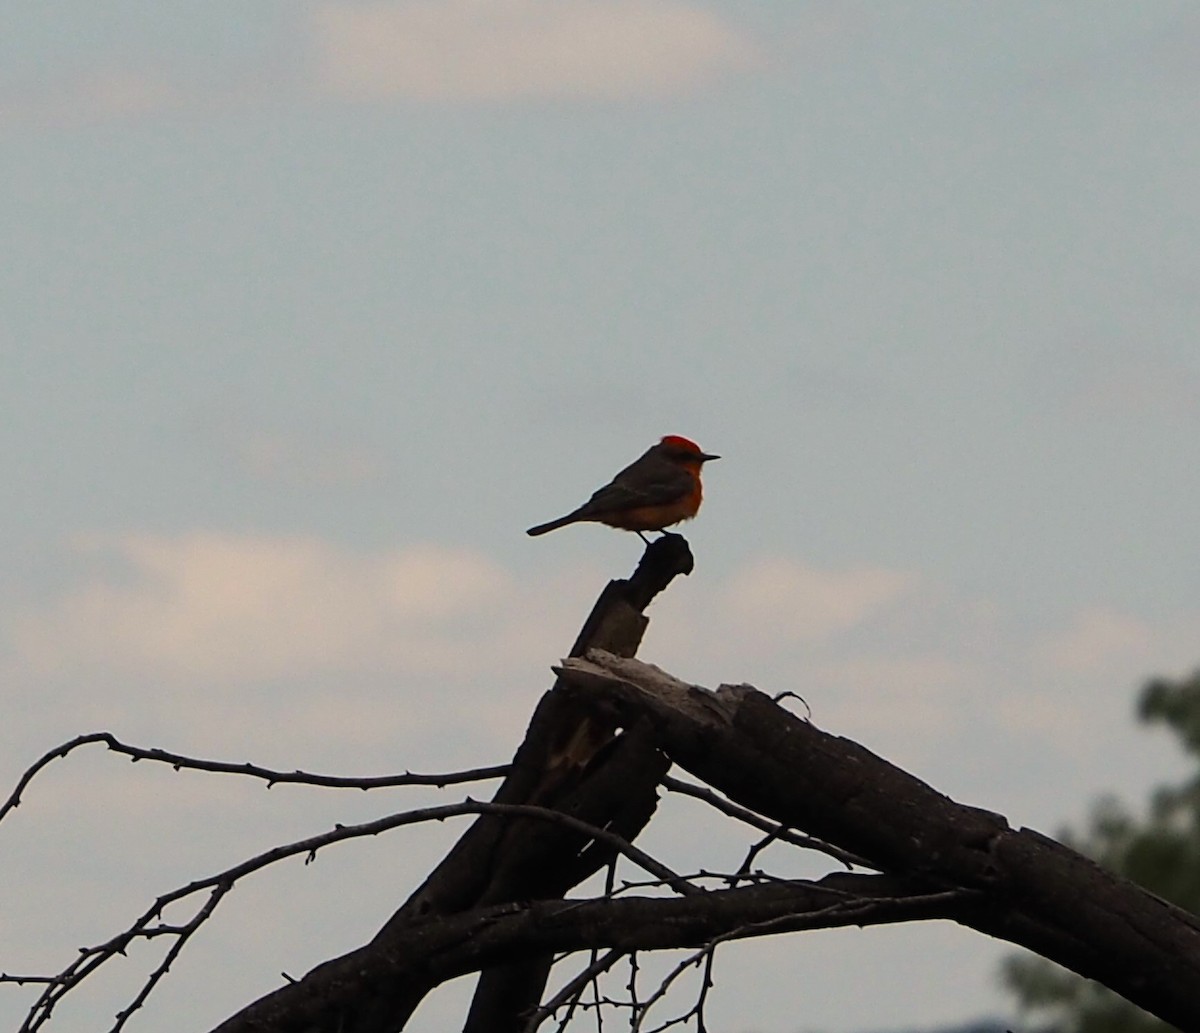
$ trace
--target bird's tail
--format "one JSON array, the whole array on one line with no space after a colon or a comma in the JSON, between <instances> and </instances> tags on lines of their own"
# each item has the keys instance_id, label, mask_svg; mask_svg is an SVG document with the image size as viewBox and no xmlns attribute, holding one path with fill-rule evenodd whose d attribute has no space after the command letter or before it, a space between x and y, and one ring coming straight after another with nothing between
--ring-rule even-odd
<instances>
[{"instance_id":1,"label":"bird's tail","mask_svg":"<svg viewBox=\"0 0 1200 1033\"><path fill-rule=\"evenodd\" d=\"M544 534L574 522L578 519L573 513L545 523L527 529L526 534L530 536L536 536Z\"/></svg>"}]
</instances>

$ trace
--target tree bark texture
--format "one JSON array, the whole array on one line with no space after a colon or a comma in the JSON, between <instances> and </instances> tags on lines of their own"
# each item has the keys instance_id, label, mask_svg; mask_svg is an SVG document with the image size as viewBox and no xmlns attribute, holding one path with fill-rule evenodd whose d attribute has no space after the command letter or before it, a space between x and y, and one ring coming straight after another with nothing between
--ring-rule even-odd
<instances>
[{"instance_id":1,"label":"tree bark texture","mask_svg":"<svg viewBox=\"0 0 1200 1033\"><path fill-rule=\"evenodd\" d=\"M607 586L551 689L540 702L495 802L552 808L632 841L656 809L656 784L673 762L737 804L861 858L879 873L837 872L815 882L794 881L664 896L563 901L566 892L610 861L614 850L585 832L530 816L482 815L370 942L262 998L218 1027L218 1033L396 1033L432 988L464 972L481 971L466 1033L517 1033L525 1028L544 991L550 959L557 952L705 947L716 941L824 927L945 918L1030 949L1107 986L1181 1030L1200 1030L1200 921L1032 830L1011 828L1002 815L957 803L852 741L825 733L750 686L723 686L714 691L692 686L633 658L646 624L643 608L676 575L690 570L690 553L677 535L653 543L633 577Z\"/></svg>"},{"instance_id":2,"label":"tree bark texture","mask_svg":"<svg viewBox=\"0 0 1200 1033\"><path fill-rule=\"evenodd\" d=\"M670 765L643 728L619 736L616 723L575 695L551 690L539 702L507 776L492 800L497 803L536 804L557 809L632 840L648 821L657 803L656 783ZM554 899L608 863L613 854L578 833L534 819L511 819L481 815L412 896L391 917L368 946L346 957L388 956L416 925L427 927L432 920L513 901ZM381 977L376 981L348 980L339 958L313 969L304 978L273 991L220 1025L214 1033L397 1033L422 999L437 983L422 979ZM651 542L630 579L611 581L599 597L570 652L574 657L596 647L621 656L634 656L648 623L643 610L677 575L690 573L694 562L685 538L671 534ZM549 969L549 955L523 957L519 963L483 969L465 1030L469 1033L515 1033L525 1024L522 1016L538 1005Z\"/></svg>"},{"instance_id":3,"label":"tree bark texture","mask_svg":"<svg viewBox=\"0 0 1200 1033\"><path fill-rule=\"evenodd\" d=\"M647 664L594 652L586 659L568 659L558 671L569 687L623 720L650 720L659 743L673 761L737 803L864 857L881 869L931 889L955 887L978 891L980 899L957 920L986 933L1020 944L1110 988L1151 1013L1185 1030L1200 1030L1200 920L1035 831L1011 828L1003 816L956 802L850 740L828 734L797 717L751 686L723 686L714 692L686 684Z\"/></svg>"}]
</instances>

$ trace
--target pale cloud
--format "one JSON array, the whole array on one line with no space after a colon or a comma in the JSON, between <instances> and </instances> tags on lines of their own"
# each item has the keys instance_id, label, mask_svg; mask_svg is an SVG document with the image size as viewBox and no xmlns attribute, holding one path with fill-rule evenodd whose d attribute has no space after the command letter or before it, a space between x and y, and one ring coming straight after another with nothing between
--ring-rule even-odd
<instances>
[{"instance_id":1,"label":"pale cloud","mask_svg":"<svg viewBox=\"0 0 1200 1033\"><path fill-rule=\"evenodd\" d=\"M45 83L31 83L24 86L11 86L0 94L0 125L73 126L113 120L136 119L179 108L187 102L179 85L159 70L148 67L111 66L91 69Z\"/></svg>"},{"instance_id":2,"label":"pale cloud","mask_svg":"<svg viewBox=\"0 0 1200 1033\"><path fill-rule=\"evenodd\" d=\"M214 453L221 464L255 480L302 486L330 488L386 479L394 465L382 453L345 431L336 420L330 421L327 413L305 412L302 419L287 427L264 422L260 413L235 400L225 399L220 404L195 410L187 423L189 432Z\"/></svg>"},{"instance_id":3,"label":"pale cloud","mask_svg":"<svg viewBox=\"0 0 1200 1033\"><path fill-rule=\"evenodd\" d=\"M1040 647L1039 653L1052 668L1071 673L1102 673L1115 667L1141 669L1153 662L1157 635L1149 624L1133 616L1102 608L1091 608L1078 613L1067 628L1049 637Z\"/></svg>"},{"instance_id":4,"label":"pale cloud","mask_svg":"<svg viewBox=\"0 0 1200 1033\"><path fill-rule=\"evenodd\" d=\"M82 693L69 704L74 722L157 728L185 709L197 742L228 742L231 713L251 744L278 721L276 697L246 688L279 680L303 683L290 696L288 742L318 741L323 731L361 743L392 736L394 700L380 685L401 684L417 722L431 734L456 726L467 682L473 714L518 736L528 710L513 694L531 700L552 681L549 667L565 651L605 575L596 568L547 571L528 584L479 551L431 543L357 550L311 536L248 535L209 530L177 535L94 536L76 541L81 573L53 598L27 605L7 621L10 673L25 683L81 684L114 676L129 685L118 692ZM783 555L755 557L703 592L687 579L656 603L643 657L705 684L750 680L769 693L791 688L808 696L817 723L876 740L898 739L906 750L944 739L969 721L980 721L979 699L987 693L989 720L1012 735L1070 728L1095 694L1079 697L1078 686L1111 686L1123 694L1153 672L1167 673L1194 661L1200 614L1187 612L1159 622L1099 607L1081 611L1054 633L1024 638L982 602L952 598L914 573L874 566L820 567ZM977 610L983 617L952 621L944 635L931 633L951 618ZM1000 656L1025 659L1004 673L995 668Z\"/></svg>"},{"instance_id":5,"label":"pale cloud","mask_svg":"<svg viewBox=\"0 0 1200 1033\"><path fill-rule=\"evenodd\" d=\"M915 760L921 748L958 732L967 716L971 690L981 679L973 642L945 642L928 631L944 619L946 600L913 573L876 566L819 567L785 555L755 557L699 597L681 585L682 600L662 603L642 655L684 678L707 684L748 681L770 695L788 690L802 694L817 725L882 744L886 753ZM804 714L804 704L785 704Z\"/></svg>"},{"instance_id":6,"label":"pale cloud","mask_svg":"<svg viewBox=\"0 0 1200 1033\"><path fill-rule=\"evenodd\" d=\"M275 61L264 54L258 62L230 68L205 66L201 61L182 67L160 54L150 53L75 69L47 68L40 77L22 82L0 83L0 128L67 128L115 122L139 122L182 114L216 116L240 113L252 108L299 101L309 96L303 77L288 64Z\"/></svg>"},{"instance_id":7,"label":"pale cloud","mask_svg":"<svg viewBox=\"0 0 1200 1033\"><path fill-rule=\"evenodd\" d=\"M936 654L895 653L836 657L815 666L805 677L815 687L809 702L814 707L813 720L820 727L835 729L868 742L903 742L908 750L915 751L919 744L937 741L955 733L966 719L969 690L979 681L979 671L966 659Z\"/></svg>"},{"instance_id":8,"label":"pale cloud","mask_svg":"<svg viewBox=\"0 0 1200 1033\"><path fill-rule=\"evenodd\" d=\"M1045 689L1034 691L1014 687L1010 693L990 701L990 710L997 726L1029 742L1037 742L1059 751L1069 751L1075 756L1082 754L1097 737L1096 723L1089 719L1089 710L1095 710L1095 703L1077 692L1066 694Z\"/></svg>"},{"instance_id":9,"label":"pale cloud","mask_svg":"<svg viewBox=\"0 0 1200 1033\"><path fill-rule=\"evenodd\" d=\"M163 76L146 69L138 70L111 68L99 71L76 82L74 91L80 105L111 117L130 117L160 111L178 104L179 96L177 88Z\"/></svg>"},{"instance_id":10,"label":"pale cloud","mask_svg":"<svg viewBox=\"0 0 1200 1033\"><path fill-rule=\"evenodd\" d=\"M1085 675L1092 678L1117 679L1132 685L1151 675L1159 674L1170 677L1185 677L1195 666L1196 644L1200 639L1200 611L1182 611L1153 621L1112 609L1097 606L1081 610L1062 628L1046 636L1033 647L1035 663L1043 664L1052 670L1071 675Z\"/></svg>"},{"instance_id":11,"label":"pale cloud","mask_svg":"<svg viewBox=\"0 0 1200 1033\"><path fill-rule=\"evenodd\" d=\"M761 47L744 32L702 7L680 0L317 0L295 7L296 30L308 40L299 62L280 56L296 52L291 33L252 64L221 70L182 70L155 53L70 70L60 69L30 80L0 85L0 127L70 127L191 112L219 114L276 104L304 104L327 96L354 103L398 99L420 102L507 102L533 99L618 100L685 95L725 75L759 67L765 58Z\"/></svg>"},{"instance_id":12,"label":"pale cloud","mask_svg":"<svg viewBox=\"0 0 1200 1033\"><path fill-rule=\"evenodd\" d=\"M312 444L282 433L252 432L229 443L235 462L249 475L270 480L327 486L362 482L377 478L383 474L385 466L381 459L362 448L324 444Z\"/></svg>"},{"instance_id":13,"label":"pale cloud","mask_svg":"<svg viewBox=\"0 0 1200 1033\"><path fill-rule=\"evenodd\" d=\"M326 671L381 670L414 673L462 672L464 665L485 663L464 650L464 639L488 639L473 624L484 623L492 636L501 635L505 623L498 618L512 581L507 572L475 551L430 545L358 553L315 538L250 536L200 532L173 537L129 536L86 540L78 546L110 569L96 570L50 605L18 617L12 630L17 651L27 666L45 673L97 669L192 681L244 682Z\"/></svg>"},{"instance_id":14,"label":"pale cloud","mask_svg":"<svg viewBox=\"0 0 1200 1033\"><path fill-rule=\"evenodd\" d=\"M785 557L771 557L758 560L732 577L723 594L723 606L730 622L744 635L785 640L822 640L855 627L912 588L913 579L904 572L882 568L865 567L836 570L815 568Z\"/></svg>"},{"instance_id":15,"label":"pale cloud","mask_svg":"<svg viewBox=\"0 0 1200 1033\"><path fill-rule=\"evenodd\" d=\"M752 67L758 60L756 47L747 37L707 10L676 0L417 0L413 2L329 2L313 7L311 22L319 89L348 100L375 100L396 97L420 101L507 101L531 98L578 98L617 99L684 94L726 73Z\"/></svg>"}]
</instances>

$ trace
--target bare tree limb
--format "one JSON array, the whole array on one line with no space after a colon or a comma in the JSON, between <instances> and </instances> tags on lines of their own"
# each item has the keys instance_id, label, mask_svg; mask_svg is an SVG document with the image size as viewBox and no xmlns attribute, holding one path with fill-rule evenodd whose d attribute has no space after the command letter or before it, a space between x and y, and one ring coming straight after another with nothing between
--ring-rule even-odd
<instances>
[{"instance_id":1,"label":"bare tree limb","mask_svg":"<svg viewBox=\"0 0 1200 1033\"><path fill-rule=\"evenodd\" d=\"M57 746L43 755L23 773L12 793L0 807L0 820L21 804L22 794L34 777L54 760L63 758L81 746L102 742L110 751L129 756L133 762L146 761L168 764L176 770L187 769L252 777L266 782L268 788L276 784L290 783L329 788L350 788L364 790L376 788L410 786L434 786L440 788L450 785L502 777L509 771L509 764L438 774L423 774L408 772L386 776L366 777L331 776L301 771L280 771L248 763L233 763L184 755L156 748L145 748L125 743L108 731L84 734Z\"/></svg>"},{"instance_id":2,"label":"bare tree limb","mask_svg":"<svg viewBox=\"0 0 1200 1033\"><path fill-rule=\"evenodd\" d=\"M562 987L557 994L534 1011L525 1028L525 1033L533 1033L546 1019L550 1017L560 1008L568 1005L575 1000L594 979L608 970L624 956L624 952L614 949L597 958Z\"/></svg>"},{"instance_id":3,"label":"bare tree limb","mask_svg":"<svg viewBox=\"0 0 1200 1033\"><path fill-rule=\"evenodd\" d=\"M834 858L849 868L853 867L872 868L871 864L864 859L813 837L797 833L776 822L765 819L754 812L731 802L704 786L698 786L669 775L660 779L660 784L668 790L703 801L723 813L770 835L773 839L805 849L810 849Z\"/></svg>"},{"instance_id":4,"label":"bare tree limb","mask_svg":"<svg viewBox=\"0 0 1200 1033\"><path fill-rule=\"evenodd\" d=\"M614 724L577 699L551 691L540 700L508 775L493 798L496 803L549 806L619 833L630 842L655 810L657 784L668 764L645 731L631 726L620 737ZM607 862L611 854L593 848L579 853L578 834L550 835L544 823L506 822L485 814L469 829L427 879L392 916L364 951L379 950L414 923L423 925L436 916L450 917L491 904L558 897ZM323 979L320 967L296 983L276 990L231 1019L231 1028L255 1029L284 1028L294 1010L308 1011L316 1003L333 1015L331 1028L362 1033L392 1033L401 1028L430 986L409 981L382 983L369 988L370 1000L349 999L345 986ZM649 622L642 611L677 575L690 573L693 560L685 539L667 534L648 546L631 578L610 582L595 604L571 652L577 656L593 646L632 656ZM519 1033L526 1013L537 1007L551 962L549 953L513 964L511 955L481 975L466 1027L468 1033Z\"/></svg>"},{"instance_id":5,"label":"bare tree limb","mask_svg":"<svg viewBox=\"0 0 1200 1033\"><path fill-rule=\"evenodd\" d=\"M611 830L594 826L573 816L544 807L492 803L468 800L457 803L411 810L365 823L337 827L331 831L270 849L211 876L201 878L162 895L125 930L104 943L82 949L76 958L60 972L51 976L17 976L0 978L0 982L47 984L31 1008L19 1033L33 1033L47 1022L63 996L127 950L132 942L170 936L175 939L161 963L150 975L132 1004L118 1015L112 1033L117 1033L145 1000L170 967L191 935L212 915L221 900L243 877L286 859L303 855L310 861L321 848L347 840L373 836L405 826L463 816L485 814L508 820L526 819L568 828L584 839L603 843L613 852L622 855L682 895L697 895L703 891ZM154 924L166 908L203 891L209 895L192 919L181 925Z\"/></svg>"},{"instance_id":6,"label":"bare tree limb","mask_svg":"<svg viewBox=\"0 0 1200 1033\"><path fill-rule=\"evenodd\" d=\"M1106 872L1035 831L1012 829L1002 816L956 803L857 744L820 731L748 685L705 690L632 659L647 621L641 610L692 561L683 539L670 534L650 545L632 578L609 584L534 716L511 766L455 773L356 779L276 771L127 746L105 732L79 737L47 753L26 771L0 813L10 813L35 775L55 759L93 741L136 759L263 780L359 789L385 785L442 785L507 773L493 800L422 808L287 843L162 896L125 931L81 954L56 976L0 976L0 983L37 983L44 987L23 1029L30 1033L45 1024L61 997L137 940L171 939L162 960L112 1028L118 1033L168 971L184 945L241 877L288 857L312 858L325 846L411 824L471 814L478 817L445 859L369 943L273 991L222 1023L217 1033L396 1033L430 988L466 972L481 972L465 1033L529 1032L560 1009L594 1012L598 1023L613 1008L626 1009L637 1027L687 968L702 965L702 984L690 1010L659 1028L694 1022L701 1031L716 948L727 941L803 930L943 918L1022 945L1101 982L1180 1029L1200 1029L1200 921ZM736 873L679 874L631 845L656 808L658 784L693 797L764 834ZM838 871L816 882L786 880L751 868L762 849L777 841L827 854L845 865L878 872ZM593 900L563 900L567 891L620 855L643 867L652 879L613 887ZM649 997L638 986L637 951L677 948L695 950ZM591 959L547 1004L537 1007L553 959L583 950ZM630 958L628 997L602 993L598 978L622 957ZM165 922L163 910L195 894L205 898L188 920ZM665 776L674 761L706 785L696 785ZM679 896L635 896L628 891L666 886Z\"/></svg>"},{"instance_id":7,"label":"bare tree limb","mask_svg":"<svg viewBox=\"0 0 1200 1033\"><path fill-rule=\"evenodd\" d=\"M692 686L639 661L595 652L584 659L567 659L557 670L574 692L622 720L650 721L662 746L676 763L741 805L865 857L883 870L932 887L961 887L981 891L995 906L961 916L963 924L1023 945L1109 987L1151 1013L1184 1029L1200 1029L1200 920L1106 871L1082 856L1030 829L1013 830L1001 815L957 803L850 740L831 735L792 715L751 686L723 686L715 692Z\"/></svg>"},{"instance_id":8,"label":"bare tree limb","mask_svg":"<svg viewBox=\"0 0 1200 1033\"><path fill-rule=\"evenodd\" d=\"M286 1017L272 1010L247 1009L218 1026L212 1033L291 1033L303 1030L361 1030L361 1009L374 999L376 986L389 986L399 999L498 960L599 948L625 953L637 950L700 947L724 933L737 940L788 931L952 917L974 906L979 895L966 890L901 896L888 890L879 898L855 895L817 883L797 881L714 891L673 898L628 898L503 904L451 916L439 916L393 929L386 942L372 944L321 965L291 989L308 991L289 995ZM337 996L322 991L322 986L337 986Z\"/></svg>"}]
</instances>

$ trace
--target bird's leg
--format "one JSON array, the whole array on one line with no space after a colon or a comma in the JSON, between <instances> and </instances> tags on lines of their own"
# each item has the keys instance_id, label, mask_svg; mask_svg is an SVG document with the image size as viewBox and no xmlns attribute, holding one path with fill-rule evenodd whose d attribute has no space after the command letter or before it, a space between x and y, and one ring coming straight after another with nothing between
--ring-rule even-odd
<instances>
[{"instance_id":1,"label":"bird's leg","mask_svg":"<svg viewBox=\"0 0 1200 1033\"><path fill-rule=\"evenodd\" d=\"M645 534L640 530L636 530L635 532L643 541L647 545L651 545L650 540L646 538Z\"/></svg>"}]
</instances>

